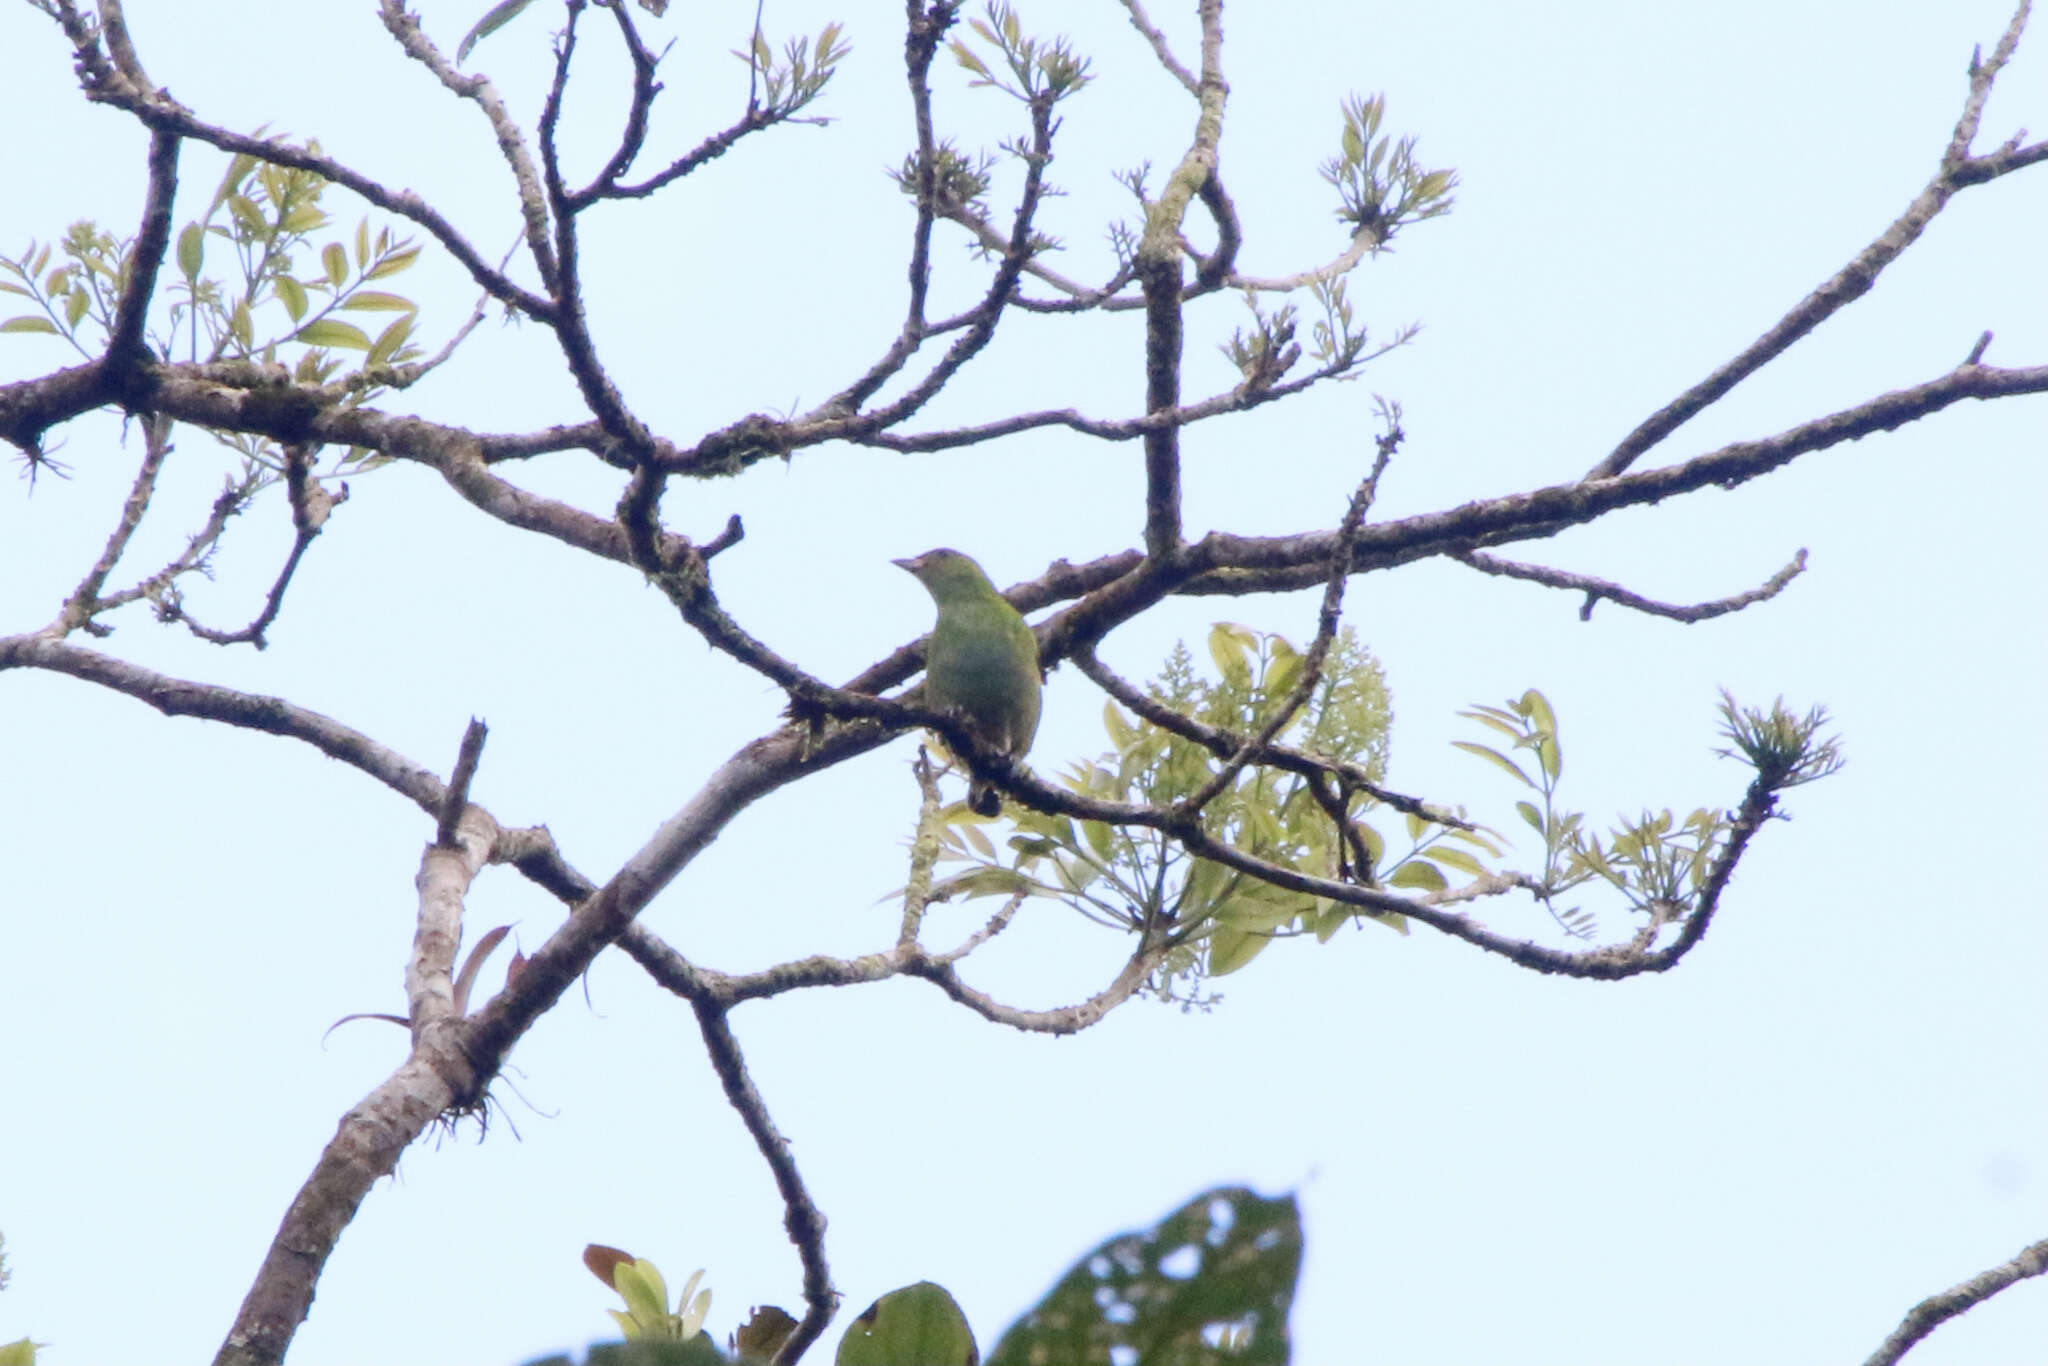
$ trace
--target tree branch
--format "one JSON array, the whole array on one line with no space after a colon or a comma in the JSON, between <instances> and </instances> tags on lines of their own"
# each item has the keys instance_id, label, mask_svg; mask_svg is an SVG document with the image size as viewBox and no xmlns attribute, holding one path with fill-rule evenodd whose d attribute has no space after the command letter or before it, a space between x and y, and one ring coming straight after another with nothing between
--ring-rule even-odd
<instances>
[{"instance_id":1,"label":"tree branch","mask_svg":"<svg viewBox=\"0 0 2048 1366\"><path fill-rule=\"evenodd\" d=\"M1968 153L1986 100L1999 71L2011 56L2027 20L2029 0L2022 0L1989 63L1971 63L1969 88L1964 107L1933 178L1896 221L1845 266L1816 289L1738 355L1644 421L1584 476L1587 480L1605 479L1624 472L1643 454L1872 287L1880 273L1908 248L1961 188L1994 178L2028 163L2012 161L2008 148L2006 161L1974 160Z\"/></svg>"},{"instance_id":2,"label":"tree branch","mask_svg":"<svg viewBox=\"0 0 2048 1366\"><path fill-rule=\"evenodd\" d=\"M392 1173L403 1150L446 1114L482 1109L484 1089L496 1066L478 1067L465 1052L451 975L460 938L463 897L495 846L496 825L478 808L469 809L453 848L430 843L422 856L417 929L405 976L414 1044L404 1064L347 1113L287 1211L215 1361L217 1366L272 1366L282 1360L296 1330L309 1312L318 1278L341 1235L375 1182Z\"/></svg>"},{"instance_id":3,"label":"tree branch","mask_svg":"<svg viewBox=\"0 0 2048 1366\"><path fill-rule=\"evenodd\" d=\"M1719 599L1686 606L1667 604L1643 597L1608 581L1552 568L1505 560L1477 551L1453 554L1449 557L1490 575L1526 580L1550 587L1584 592L1586 596L1578 614L1583 622L1590 619L1595 604L1603 598L1637 611L1690 624L1738 611L1776 596L1807 567L1807 550L1801 547L1792 561L1757 588Z\"/></svg>"},{"instance_id":4,"label":"tree branch","mask_svg":"<svg viewBox=\"0 0 2048 1366\"><path fill-rule=\"evenodd\" d=\"M1894 1366L1910 1348L1942 1324L2022 1280L2048 1272L2048 1238L2025 1247L2015 1257L1916 1305L1892 1334L1866 1361L1864 1366Z\"/></svg>"}]
</instances>

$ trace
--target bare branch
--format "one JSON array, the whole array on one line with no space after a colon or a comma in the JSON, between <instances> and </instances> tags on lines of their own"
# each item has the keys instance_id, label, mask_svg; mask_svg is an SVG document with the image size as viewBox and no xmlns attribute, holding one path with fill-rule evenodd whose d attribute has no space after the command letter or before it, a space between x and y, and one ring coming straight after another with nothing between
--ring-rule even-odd
<instances>
[{"instance_id":1,"label":"bare branch","mask_svg":"<svg viewBox=\"0 0 2048 1366\"><path fill-rule=\"evenodd\" d=\"M1135 255L1136 276L1145 298L1147 320L1145 352L1147 414L1174 410L1179 404L1183 334L1181 269L1182 227L1188 206L1216 167L1228 88L1221 73L1221 0L1201 0L1198 10L1202 34L1199 94L1200 113L1190 146L1163 189L1159 201L1146 205L1146 224ZM1144 436L1147 489L1144 538L1147 557L1164 562L1176 557L1182 544L1181 479L1177 430L1170 427Z\"/></svg>"},{"instance_id":2,"label":"bare branch","mask_svg":"<svg viewBox=\"0 0 2048 1366\"><path fill-rule=\"evenodd\" d=\"M2028 1246L2011 1259L1916 1305L1886 1341L1866 1361L1865 1366L1894 1366L1910 1348L1942 1324L2022 1280L2048 1272L2048 1238Z\"/></svg>"},{"instance_id":3,"label":"bare branch","mask_svg":"<svg viewBox=\"0 0 2048 1366\"><path fill-rule=\"evenodd\" d=\"M177 184L178 136L156 128L151 137L143 219L128 258L128 270L110 330L104 365L116 373L118 384L148 357L144 336L148 309L171 237L172 214Z\"/></svg>"},{"instance_id":4,"label":"bare branch","mask_svg":"<svg viewBox=\"0 0 2048 1366\"><path fill-rule=\"evenodd\" d=\"M104 634L108 629L93 622L93 617L103 608L98 595L110 573L118 562L149 507L160 468L171 447L168 439L172 426L170 419L153 415L142 423L145 449L144 457L123 507L121 517L97 561L63 603L58 618L46 629L61 637L80 627L94 634Z\"/></svg>"},{"instance_id":5,"label":"bare branch","mask_svg":"<svg viewBox=\"0 0 2048 1366\"><path fill-rule=\"evenodd\" d=\"M1963 109L1934 177L1898 218L1848 264L1812 292L1747 348L1640 424L1615 449L1587 472L1586 480L1610 478L1628 469L1640 456L1868 290L1881 272L1906 251L1958 191L2031 163L2015 156L2016 149L2008 147L1988 158L1972 158L1968 151L1996 76L2012 54L2028 17L2029 2L2022 0L1990 61L1971 63L1969 88ZM2048 144L2037 148L2048 155Z\"/></svg>"},{"instance_id":6,"label":"bare branch","mask_svg":"<svg viewBox=\"0 0 2048 1366\"><path fill-rule=\"evenodd\" d=\"M1199 99L1202 94L1199 79L1176 59L1163 32L1154 25L1139 0L1121 0L1133 26L1149 43L1162 67L1177 79L1187 91Z\"/></svg>"},{"instance_id":7,"label":"bare branch","mask_svg":"<svg viewBox=\"0 0 2048 1366\"><path fill-rule=\"evenodd\" d=\"M549 235L548 208L530 151L516 121L488 77L463 75L426 36L417 17L406 10L403 0L379 0L379 18L407 56L427 68L441 85L451 93L475 104L485 117L516 183L526 244L547 292L558 300L563 292ZM477 281L496 296L526 308L526 304L491 287L497 272L480 276L474 263L458 254ZM526 310L541 321L554 321L554 307L545 305L540 311ZM423 219L413 218L431 232L434 227Z\"/></svg>"},{"instance_id":8,"label":"bare branch","mask_svg":"<svg viewBox=\"0 0 2048 1366\"><path fill-rule=\"evenodd\" d=\"M345 483L338 494L330 493L310 475L311 451L301 443L286 447L286 486L295 529L294 544L257 617L248 626L232 632L217 631L194 621L177 597L167 591L171 577L197 566L196 553L210 550L224 528L225 514L240 506L230 504L227 494L217 501L204 538L195 538L182 562L167 574L159 574L163 586L144 595L155 597L165 620L181 620L194 635L219 645L253 643L259 650L267 647L266 633L280 612L285 593L307 549L322 530L333 508L348 499Z\"/></svg>"},{"instance_id":9,"label":"bare branch","mask_svg":"<svg viewBox=\"0 0 2048 1366\"><path fill-rule=\"evenodd\" d=\"M488 731L484 723L473 717L466 727L438 818L436 845L442 848L455 847L459 823L469 804L470 787L480 762L481 753Z\"/></svg>"},{"instance_id":10,"label":"bare branch","mask_svg":"<svg viewBox=\"0 0 2048 1366\"><path fill-rule=\"evenodd\" d=\"M841 1297L833 1288L823 1246L826 1220L809 1195L786 1139L777 1131L748 1072L724 1008L701 995L690 1000L708 1055L728 1100L738 1114L769 1167L784 1204L784 1225L798 1252L803 1269L802 1292L808 1311L773 1359L774 1363L794 1363L817 1340L836 1312Z\"/></svg>"},{"instance_id":11,"label":"bare branch","mask_svg":"<svg viewBox=\"0 0 2048 1366\"><path fill-rule=\"evenodd\" d=\"M1605 598L1630 609L1690 624L1722 616L1775 597L1807 567L1807 550L1801 547L1792 561L1757 588L1715 600L1684 606L1661 603L1642 596L1608 581L1552 568L1509 561L1478 551L1451 554L1451 558L1490 575L1520 579L1555 588L1580 591L1587 596L1578 613L1582 621L1589 620L1596 602Z\"/></svg>"},{"instance_id":12,"label":"bare branch","mask_svg":"<svg viewBox=\"0 0 2048 1366\"><path fill-rule=\"evenodd\" d=\"M622 4L609 6L633 70L632 94L618 146L589 186L565 197L569 212L579 212L599 197L614 191L619 177L629 169L644 147L652 103L660 88L655 79L657 60L642 40L628 8Z\"/></svg>"}]
</instances>

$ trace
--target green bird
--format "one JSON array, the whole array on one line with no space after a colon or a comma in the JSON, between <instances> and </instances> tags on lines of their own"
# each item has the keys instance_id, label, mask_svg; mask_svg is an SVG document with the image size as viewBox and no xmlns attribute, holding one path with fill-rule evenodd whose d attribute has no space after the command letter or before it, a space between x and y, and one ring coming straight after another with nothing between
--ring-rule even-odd
<instances>
[{"instance_id":1,"label":"green bird","mask_svg":"<svg viewBox=\"0 0 2048 1366\"><path fill-rule=\"evenodd\" d=\"M952 549L939 548L914 558L891 561L917 578L934 598L938 612L926 653L925 703L934 710L955 712L975 738L989 748L1013 759L1024 757L1033 742L1041 711L1041 671L1036 638L1019 613L1002 598L976 561ZM969 806L978 814L992 817L1000 811L1000 797L990 785L977 779L970 782Z\"/></svg>"}]
</instances>

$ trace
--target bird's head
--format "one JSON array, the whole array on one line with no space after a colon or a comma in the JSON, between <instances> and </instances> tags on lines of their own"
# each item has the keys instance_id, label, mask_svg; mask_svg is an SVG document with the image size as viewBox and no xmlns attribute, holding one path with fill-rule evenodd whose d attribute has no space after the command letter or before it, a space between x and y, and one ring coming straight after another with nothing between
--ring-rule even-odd
<instances>
[{"instance_id":1,"label":"bird's head","mask_svg":"<svg viewBox=\"0 0 2048 1366\"><path fill-rule=\"evenodd\" d=\"M913 558L897 559L891 562L920 580L936 600L943 601L954 596L975 596L995 593L993 585L979 565L970 557L950 548L937 548Z\"/></svg>"}]
</instances>

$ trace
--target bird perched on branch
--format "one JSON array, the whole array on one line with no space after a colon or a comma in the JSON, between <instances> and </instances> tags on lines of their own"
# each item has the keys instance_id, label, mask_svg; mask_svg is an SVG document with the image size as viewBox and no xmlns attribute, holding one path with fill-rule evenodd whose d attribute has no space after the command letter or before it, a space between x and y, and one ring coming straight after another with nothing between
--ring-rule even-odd
<instances>
[{"instance_id":1,"label":"bird perched on branch","mask_svg":"<svg viewBox=\"0 0 2048 1366\"><path fill-rule=\"evenodd\" d=\"M1041 674L1036 638L1019 613L1002 598L976 561L952 549L939 548L914 558L892 561L920 580L935 601L938 616L926 652L925 703L934 710L955 712L972 735L988 748L1014 759L1024 757L1034 740L1041 709ZM977 779L970 781L969 806L978 814L991 817L1000 811L1000 797L990 785Z\"/></svg>"}]
</instances>

